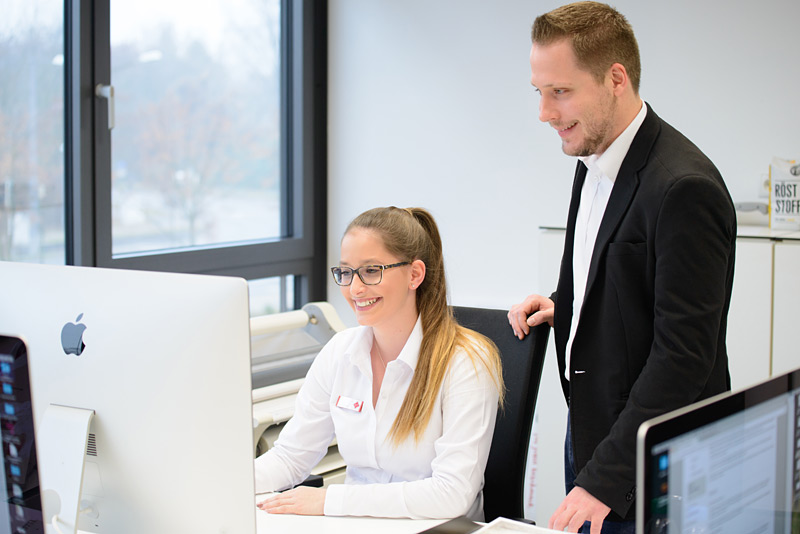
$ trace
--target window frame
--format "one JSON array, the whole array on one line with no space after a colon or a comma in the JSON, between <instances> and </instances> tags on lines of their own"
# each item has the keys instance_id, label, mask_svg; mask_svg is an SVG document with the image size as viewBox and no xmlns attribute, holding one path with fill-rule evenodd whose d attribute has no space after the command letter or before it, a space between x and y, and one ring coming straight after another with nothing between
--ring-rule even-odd
<instances>
[{"instance_id":1,"label":"window frame","mask_svg":"<svg viewBox=\"0 0 800 534\"><path fill-rule=\"evenodd\" d=\"M192 247L175 251L112 255L111 216L111 134L107 127L106 101L94 96L95 85L111 83L110 30L110 1L65 0L65 197L66 263L72 265L238 276L249 279L294 275L294 307L326 298L325 263L326 259L327 165L327 3L313 0L281 0L282 111L281 124L282 237L274 240Z\"/></svg>"}]
</instances>

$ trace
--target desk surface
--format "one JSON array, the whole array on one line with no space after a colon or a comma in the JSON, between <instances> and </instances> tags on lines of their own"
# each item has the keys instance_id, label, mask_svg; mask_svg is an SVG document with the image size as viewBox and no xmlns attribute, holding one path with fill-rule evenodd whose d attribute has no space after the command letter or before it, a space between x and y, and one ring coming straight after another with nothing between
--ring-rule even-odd
<instances>
[{"instance_id":1,"label":"desk surface","mask_svg":"<svg viewBox=\"0 0 800 534\"><path fill-rule=\"evenodd\" d=\"M256 508L257 534L273 534L280 533L303 534L372 534L376 533L387 534L415 534L444 522L446 520L425 520L395 519L364 517L306 516L286 514L271 514ZM265 494L258 494L255 503L262 501L269 495Z\"/></svg>"},{"instance_id":2,"label":"desk surface","mask_svg":"<svg viewBox=\"0 0 800 534\"><path fill-rule=\"evenodd\" d=\"M273 534L280 533L303 534L372 534L376 533L387 534L415 534L444 522L444 520L426 520L392 519L361 517L300 516L292 515L270 514L264 511L256 510L257 534Z\"/></svg>"},{"instance_id":3,"label":"desk surface","mask_svg":"<svg viewBox=\"0 0 800 534\"><path fill-rule=\"evenodd\" d=\"M270 514L258 509L257 514L257 534L264 534L284 533L299 534L415 534L445 522L447 520L427 520L389 519L362 517L302 516ZM545 528L512 521L503 518L499 518L484 527L479 531L492 534L563 534L560 532Z\"/></svg>"}]
</instances>

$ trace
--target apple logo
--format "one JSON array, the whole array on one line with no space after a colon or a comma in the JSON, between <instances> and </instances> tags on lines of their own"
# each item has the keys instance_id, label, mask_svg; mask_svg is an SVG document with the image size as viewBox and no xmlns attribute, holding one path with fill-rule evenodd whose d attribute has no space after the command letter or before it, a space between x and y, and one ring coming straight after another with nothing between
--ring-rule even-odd
<instances>
[{"instance_id":1,"label":"apple logo","mask_svg":"<svg viewBox=\"0 0 800 534\"><path fill-rule=\"evenodd\" d=\"M85 347L83 340L83 334L87 327L79 322L83 318L83 313L78 315L75 323L68 323L63 326L61 333L61 343L65 354L75 354L77 357L81 355Z\"/></svg>"}]
</instances>

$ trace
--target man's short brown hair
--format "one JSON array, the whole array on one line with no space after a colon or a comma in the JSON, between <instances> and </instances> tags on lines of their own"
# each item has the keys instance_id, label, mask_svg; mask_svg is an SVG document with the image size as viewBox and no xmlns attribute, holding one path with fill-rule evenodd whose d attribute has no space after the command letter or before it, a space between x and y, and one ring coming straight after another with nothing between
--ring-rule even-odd
<instances>
[{"instance_id":1,"label":"man's short brown hair","mask_svg":"<svg viewBox=\"0 0 800 534\"><path fill-rule=\"evenodd\" d=\"M624 16L609 5L597 2L583 1L562 6L536 18L532 28L531 37L534 44L545 46L553 44L564 39L570 40L579 67L590 73L601 83L612 64L618 63L624 66L631 82L634 93L638 94L641 74L641 66L638 45L632 27Z\"/></svg>"}]
</instances>

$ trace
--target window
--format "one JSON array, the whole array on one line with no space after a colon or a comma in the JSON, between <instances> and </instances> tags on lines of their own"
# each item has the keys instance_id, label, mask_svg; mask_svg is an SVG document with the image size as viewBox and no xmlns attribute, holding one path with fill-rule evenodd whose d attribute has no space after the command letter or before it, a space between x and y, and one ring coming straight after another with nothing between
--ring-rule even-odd
<instances>
[{"instance_id":1,"label":"window","mask_svg":"<svg viewBox=\"0 0 800 534\"><path fill-rule=\"evenodd\" d=\"M34 2L0 2L0 79L0 260L58 264L65 261L64 187L64 44L63 7L58 0L45 0Z\"/></svg>"},{"instance_id":2,"label":"window","mask_svg":"<svg viewBox=\"0 0 800 534\"><path fill-rule=\"evenodd\" d=\"M250 280L254 312L280 311L325 298L325 122L326 3L307 0L212 0L208 2L146 0L56 1L1 0L4 14L0 33L0 259L241 276Z\"/></svg>"},{"instance_id":3,"label":"window","mask_svg":"<svg viewBox=\"0 0 800 534\"><path fill-rule=\"evenodd\" d=\"M248 241L276 240L285 234L281 227L281 187L280 0L220 0L205 2L199 16L185 17L186 12L197 11L195 0L111 1L110 22L111 72L115 103L111 150L111 257L144 252L164 251Z\"/></svg>"}]
</instances>

